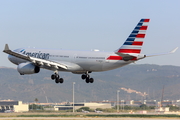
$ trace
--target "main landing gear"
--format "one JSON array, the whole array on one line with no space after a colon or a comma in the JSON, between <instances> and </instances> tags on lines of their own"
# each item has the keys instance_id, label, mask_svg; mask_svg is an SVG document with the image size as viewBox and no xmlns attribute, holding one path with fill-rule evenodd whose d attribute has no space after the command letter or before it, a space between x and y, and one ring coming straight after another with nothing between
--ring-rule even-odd
<instances>
[{"instance_id":1,"label":"main landing gear","mask_svg":"<svg viewBox=\"0 0 180 120\"><path fill-rule=\"evenodd\" d=\"M89 77L91 76L87 73L89 72L86 73L81 76L82 79L86 81L86 83L93 83L94 81L94 79Z\"/></svg>"},{"instance_id":2,"label":"main landing gear","mask_svg":"<svg viewBox=\"0 0 180 120\"><path fill-rule=\"evenodd\" d=\"M63 83L64 81L64 80L62 77L61 79L58 73L58 71L55 71L54 74L51 75L51 79L56 81L54 82L58 84L59 83ZM94 81L94 80L92 77L91 79L89 73L91 73L87 71L87 72L82 75L81 78L87 82L85 83L93 83Z\"/></svg>"},{"instance_id":3,"label":"main landing gear","mask_svg":"<svg viewBox=\"0 0 180 120\"><path fill-rule=\"evenodd\" d=\"M55 72L55 73L51 75L51 79L56 81L54 82L58 84L59 83L63 83L64 82L63 78L60 78L59 74Z\"/></svg>"}]
</instances>

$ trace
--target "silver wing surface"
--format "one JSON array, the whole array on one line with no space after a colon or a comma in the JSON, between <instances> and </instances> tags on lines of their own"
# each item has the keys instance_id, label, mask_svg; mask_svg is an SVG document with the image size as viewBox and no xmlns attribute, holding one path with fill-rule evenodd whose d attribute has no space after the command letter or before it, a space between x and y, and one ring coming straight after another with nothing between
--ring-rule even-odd
<instances>
[{"instance_id":1,"label":"silver wing surface","mask_svg":"<svg viewBox=\"0 0 180 120\"><path fill-rule=\"evenodd\" d=\"M64 64L61 64L61 63L48 60L37 58L28 56L28 55L21 54L10 50L8 44L6 44L4 50L2 51L8 54L24 60L31 62L36 65L39 66L44 66L48 68L50 67L51 68L58 70L58 69L62 69L67 70L68 68L68 66Z\"/></svg>"}]
</instances>

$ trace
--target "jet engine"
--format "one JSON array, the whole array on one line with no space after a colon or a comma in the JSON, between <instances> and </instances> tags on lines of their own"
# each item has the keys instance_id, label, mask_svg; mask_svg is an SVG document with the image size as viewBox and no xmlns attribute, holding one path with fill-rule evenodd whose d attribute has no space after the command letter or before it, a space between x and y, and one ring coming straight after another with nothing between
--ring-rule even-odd
<instances>
[{"instance_id":1,"label":"jet engine","mask_svg":"<svg viewBox=\"0 0 180 120\"><path fill-rule=\"evenodd\" d=\"M41 70L40 69L39 67L34 65L31 63L20 63L17 67L17 71L22 75L27 74L32 74L37 73Z\"/></svg>"}]
</instances>

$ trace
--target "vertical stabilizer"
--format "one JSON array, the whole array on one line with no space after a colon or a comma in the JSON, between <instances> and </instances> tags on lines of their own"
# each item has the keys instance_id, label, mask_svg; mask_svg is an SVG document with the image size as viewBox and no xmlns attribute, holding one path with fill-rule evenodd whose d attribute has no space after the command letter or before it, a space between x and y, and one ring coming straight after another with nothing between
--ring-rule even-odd
<instances>
[{"instance_id":1,"label":"vertical stabilizer","mask_svg":"<svg viewBox=\"0 0 180 120\"><path fill-rule=\"evenodd\" d=\"M118 53L127 54L127 53L134 54L140 54L144 39L146 34L145 34L147 30L149 21L151 20L149 19L141 19L137 25L131 33L124 43L116 52L118 55Z\"/></svg>"}]
</instances>

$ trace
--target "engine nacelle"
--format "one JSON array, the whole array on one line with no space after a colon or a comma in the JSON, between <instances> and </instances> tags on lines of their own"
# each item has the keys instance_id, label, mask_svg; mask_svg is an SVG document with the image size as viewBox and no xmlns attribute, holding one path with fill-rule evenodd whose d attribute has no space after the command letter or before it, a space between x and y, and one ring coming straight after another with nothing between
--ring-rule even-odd
<instances>
[{"instance_id":1,"label":"engine nacelle","mask_svg":"<svg viewBox=\"0 0 180 120\"><path fill-rule=\"evenodd\" d=\"M18 72L22 75L27 74L32 74L37 73L41 70L40 69L39 67L34 65L30 63L22 63L18 65L17 68Z\"/></svg>"}]
</instances>

